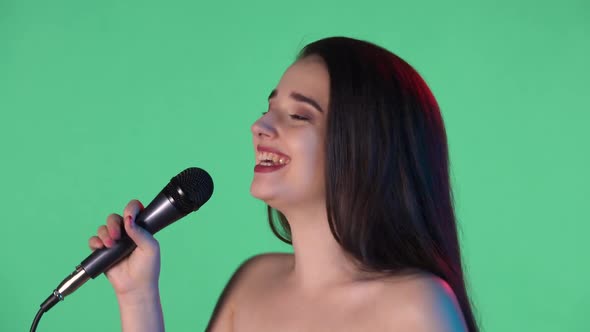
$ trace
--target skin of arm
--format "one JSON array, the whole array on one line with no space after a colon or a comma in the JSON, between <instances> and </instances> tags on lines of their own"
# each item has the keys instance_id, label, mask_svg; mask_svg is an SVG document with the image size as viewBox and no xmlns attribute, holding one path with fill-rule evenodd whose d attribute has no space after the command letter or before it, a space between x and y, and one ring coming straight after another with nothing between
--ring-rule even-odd
<instances>
[{"instance_id":1,"label":"skin of arm","mask_svg":"<svg viewBox=\"0 0 590 332\"><path fill-rule=\"evenodd\" d=\"M153 288L139 294L128 294L117 297L120 312L122 332L165 332L162 308L158 288Z\"/></svg>"}]
</instances>

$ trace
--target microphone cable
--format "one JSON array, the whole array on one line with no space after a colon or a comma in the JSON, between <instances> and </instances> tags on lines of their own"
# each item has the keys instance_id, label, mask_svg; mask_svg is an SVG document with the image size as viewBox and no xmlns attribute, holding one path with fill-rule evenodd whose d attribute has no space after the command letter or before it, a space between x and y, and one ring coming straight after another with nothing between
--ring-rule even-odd
<instances>
[{"instance_id":1,"label":"microphone cable","mask_svg":"<svg viewBox=\"0 0 590 332\"><path fill-rule=\"evenodd\" d=\"M40 320L43 314L50 309L56 304L60 301L59 297L55 295L55 291L41 304L39 309L33 321L32 325L30 329L30 332L35 332L39 323Z\"/></svg>"}]
</instances>

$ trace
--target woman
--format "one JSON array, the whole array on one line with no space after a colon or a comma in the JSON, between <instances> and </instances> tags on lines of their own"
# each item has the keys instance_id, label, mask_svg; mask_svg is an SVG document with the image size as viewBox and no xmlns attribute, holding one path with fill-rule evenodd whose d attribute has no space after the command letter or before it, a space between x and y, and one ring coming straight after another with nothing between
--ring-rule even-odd
<instances>
[{"instance_id":1,"label":"woman","mask_svg":"<svg viewBox=\"0 0 590 332\"><path fill-rule=\"evenodd\" d=\"M320 40L306 46L294 64L288 68L269 97L269 109L252 126L253 142L257 161L251 186L251 194L267 203L271 228L279 238L293 245L294 254L265 254L251 258L240 267L224 291L208 327L211 331L478 331L464 282L450 187L446 135L437 103L426 85L413 68L389 51L364 41L339 37ZM121 222L138 247L131 256L106 273L119 299L123 331L164 331L158 290L159 260L158 244L152 236L133 224L132 219L142 208L139 202L132 200L125 209L124 217L112 214L89 242L91 248L109 247L120 235Z\"/></svg>"}]
</instances>

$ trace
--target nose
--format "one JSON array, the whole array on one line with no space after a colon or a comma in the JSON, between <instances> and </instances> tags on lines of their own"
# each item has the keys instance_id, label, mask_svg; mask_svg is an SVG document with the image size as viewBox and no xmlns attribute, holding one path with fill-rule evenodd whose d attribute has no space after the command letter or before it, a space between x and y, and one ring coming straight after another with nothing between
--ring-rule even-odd
<instances>
[{"instance_id":1,"label":"nose","mask_svg":"<svg viewBox=\"0 0 590 332\"><path fill-rule=\"evenodd\" d=\"M277 135L277 131L272 121L270 114L267 113L261 117L256 121L252 124L251 129L253 136L257 136L260 138L272 138Z\"/></svg>"}]
</instances>

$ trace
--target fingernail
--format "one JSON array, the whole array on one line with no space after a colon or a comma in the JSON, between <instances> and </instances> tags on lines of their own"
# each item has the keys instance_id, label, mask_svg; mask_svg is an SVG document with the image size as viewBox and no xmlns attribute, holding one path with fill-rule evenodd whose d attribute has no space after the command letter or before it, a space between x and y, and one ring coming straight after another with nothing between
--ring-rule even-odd
<instances>
[{"instance_id":1,"label":"fingernail","mask_svg":"<svg viewBox=\"0 0 590 332\"><path fill-rule=\"evenodd\" d=\"M128 223L129 227L133 228L134 226L133 218L132 216L128 216L127 219L128 219Z\"/></svg>"}]
</instances>

